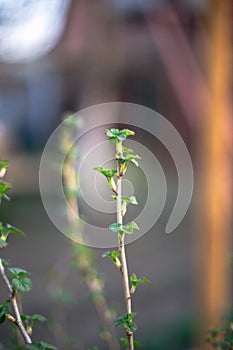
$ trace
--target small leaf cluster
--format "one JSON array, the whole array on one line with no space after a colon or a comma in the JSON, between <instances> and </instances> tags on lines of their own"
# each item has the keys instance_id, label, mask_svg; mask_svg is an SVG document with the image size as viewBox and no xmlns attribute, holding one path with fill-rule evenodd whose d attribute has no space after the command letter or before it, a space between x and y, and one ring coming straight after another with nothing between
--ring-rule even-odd
<instances>
[{"instance_id":1,"label":"small leaf cluster","mask_svg":"<svg viewBox=\"0 0 233 350\"><path fill-rule=\"evenodd\" d=\"M130 278L131 282L131 286L130 293L131 295L135 293L137 286L141 284L150 284L149 278L148 280L146 277L143 277L138 279L135 273L133 274L132 274Z\"/></svg>"},{"instance_id":2,"label":"small leaf cluster","mask_svg":"<svg viewBox=\"0 0 233 350\"><path fill-rule=\"evenodd\" d=\"M233 350L233 322L231 321L227 321L225 327L217 328L214 329L209 331L209 335L207 339L206 338L206 343L210 344L213 348L213 349L220 350L220 349L225 350Z\"/></svg>"},{"instance_id":3,"label":"small leaf cluster","mask_svg":"<svg viewBox=\"0 0 233 350\"><path fill-rule=\"evenodd\" d=\"M129 196L131 197L123 196L122 195L121 202L121 213L123 218L126 213L128 204L137 205L138 203L135 196ZM112 197L115 201L117 197L118 196L114 195Z\"/></svg>"},{"instance_id":4,"label":"small leaf cluster","mask_svg":"<svg viewBox=\"0 0 233 350\"><path fill-rule=\"evenodd\" d=\"M107 179L109 186L115 194L116 192L117 194L116 185L116 184L114 180L114 176L117 174L117 170L115 169L104 169L101 167L97 167L93 169L99 172Z\"/></svg>"},{"instance_id":5,"label":"small leaf cluster","mask_svg":"<svg viewBox=\"0 0 233 350\"><path fill-rule=\"evenodd\" d=\"M115 251L109 252L111 251L107 251L103 253L102 256L104 258L106 257L111 259L113 263L114 263L116 267L120 269L121 265L120 258L119 260L120 253L119 251Z\"/></svg>"},{"instance_id":6,"label":"small leaf cluster","mask_svg":"<svg viewBox=\"0 0 233 350\"><path fill-rule=\"evenodd\" d=\"M45 322L47 319L43 316L39 314L35 314L31 315L32 316L22 314L21 316L21 320L23 321L26 326L26 329L29 335L32 335L32 331L34 326L37 321L41 322Z\"/></svg>"},{"instance_id":7,"label":"small leaf cluster","mask_svg":"<svg viewBox=\"0 0 233 350\"><path fill-rule=\"evenodd\" d=\"M108 138L111 143L116 142L116 160L118 161L119 171L119 176L122 177L126 172L128 163L131 163L137 166L139 165L137 159L141 158L137 155L132 154L133 150L122 146L122 142L129 136L133 136L135 132L128 129L118 130L120 129L108 129L104 131ZM110 188L117 196L116 181L117 173L118 173L117 169L104 169L101 167L96 167L93 169L99 172L107 179Z\"/></svg>"},{"instance_id":8,"label":"small leaf cluster","mask_svg":"<svg viewBox=\"0 0 233 350\"><path fill-rule=\"evenodd\" d=\"M136 313L132 312L131 313L124 315L116 319L115 322L114 321L116 327L123 325L124 329L125 329L126 333L133 332L135 332L137 328L137 326L133 319L135 317Z\"/></svg>"},{"instance_id":9,"label":"small leaf cluster","mask_svg":"<svg viewBox=\"0 0 233 350\"><path fill-rule=\"evenodd\" d=\"M7 241L8 235L12 233L18 235L23 235L23 232L17 228L10 225L11 224L6 224L5 227L1 221L0 223L0 248L6 247L8 245Z\"/></svg>"},{"instance_id":10,"label":"small leaf cluster","mask_svg":"<svg viewBox=\"0 0 233 350\"><path fill-rule=\"evenodd\" d=\"M5 176L5 174L9 165L8 161L3 160L5 161L0 161L0 204L2 199L3 198L7 199L10 198L6 195L6 191L10 189L11 187L11 185L1 179Z\"/></svg>"},{"instance_id":11,"label":"small leaf cluster","mask_svg":"<svg viewBox=\"0 0 233 350\"><path fill-rule=\"evenodd\" d=\"M116 222L109 225L109 229L114 233L118 233L118 238L119 244L118 251L107 251L101 256L111 259L115 266L124 274L123 262L125 251L123 250L125 234L133 234L135 229L139 229L138 225L133 221L127 224L123 224L123 218L126 213L128 204L137 205L137 200L135 196L122 196L120 191L118 194L119 181L125 174L129 163L139 166L138 162L139 156L133 154L133 150L122 146L122 142L129 136L133 136L135 132L128 129L119 130L119 129L108 129L104 132L108 137L110 142L116 144L116 155L117 169L104 169L101 167L94 168L103 175L107 180L110 188L114 193L111 197L115 200L119 199L121 206L118 210L120 209L121 219ZM136 324L133 320L135 315L134 311L115 319L115 327L122 325L127 336L127 338L121 338L122 343L127 350L129 347L129 338L132 337L137 328ZM148 279L144 277L142 278L137 278L136 274L132 274L130 278L131 282L131 289L127 292L131 295L135 294L136 289L139 284L146 284L150 283ZM134 341L134 346L139 348L140 344L138 342ZM117 207L119 206L119 202L117 202Z\"/></svg>"},{"instance_id":12,"label":"small leaf cluster","mask_svg":"<svg viewBox=\"0 0 233 350\"><path fill-rule=\"evenodd\" d=\"M30 278L28 277L29 273L29 272L20 268L14 267L9 267L8 269L11 273L13 276L12 280L11 281L12 287L14 292L20 291L24 292L28 292L30 291L32 287L32 283Z\"/></svg>"},{"instance_id":13,"label":"small leaf cluster","mask_svg":"<svg viewBox=\"0 0 233 350\"><path fill-rule=\"evenodd\" d=\"M0 306L0 324L4 323L6 319L6 315L10 314L9 313L9 309L8 306L10 302L10 300L5 300L3 304L1 305Z\"/></svg>"},{"instance_id":14,"label":"small leaf cluster","mask_svg":"<svg viewBox=\"0 0 233 350\"><path fill-rule=\"evenodd\" d=\"M112 232L117 233L118 233L120 239L121 238L126 234L133 234L134 230L135 229L139 230L139 228L137 224L133 221L129 224L125 225L118 223L114 223L109 225L109 228Z\"/></svg>"},{"instance_id":15,"label":"small leaf cluster","mask_svg":"<svg viewBox=\"0 0 233 350\"><path fill-rule=\"evenodd\" d=\"M9 274L5 274L5 269L9 262L7 259L0 259L2 267L2 274L5 280L7 280L7 285L10 292L10 297L4 301L0 307L0 324L4 323L7 319L16 324L17 324L18 320L11 314L10 305L14 298L17 302L17 296L19 292L29 292L32 287L32 282L29 276L29 272L25 270L18 267L8 267ZM24 235L23 231L9 224L4 225L1 221L0 224L0 248L5 248L8 244L7 240L10 234ZM45 317L39 314L30 315L21 314L20 316L21 320L24 325L29 336L31 336L35 322L38 321L42 322L47 321ZM5 192L12 187L9 184L2 180L6 173L9 163L6 161L0 161L0 203L2 198L9 199L9 198ZM43 342L36 342L31 344L27 344L19 349L29 349L33 350L37 349L46 350L56 350L57 348L53 346Z\"/></svg>"},{"instance_id":16,"label":"small leaf cluster","mask_svg":"<svg viewBox=\"0 0 233 350\"><path fill-rule=\"evenodd\" d=\"M119 141L123 141L129 136L133 136L135 134L134 131L127 129L122 129L122 130L111 128L113 129L107 130L109 129L105 130L106 137L107 135L108 137L110 142L113 143Z\"/></svg>"}]
</instances>

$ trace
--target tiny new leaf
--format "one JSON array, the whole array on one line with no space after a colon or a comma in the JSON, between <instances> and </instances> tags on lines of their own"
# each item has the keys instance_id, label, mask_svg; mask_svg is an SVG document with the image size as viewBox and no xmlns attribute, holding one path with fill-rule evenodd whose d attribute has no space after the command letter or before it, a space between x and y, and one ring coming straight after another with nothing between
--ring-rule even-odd
<instances>
[{"instance_id":1,"label":"tiny new leaf","mask_svg":"<svg viewBox=\"0 0 233 350\"><path fill-rule=\"evenodd\" d=\"M132 285L130 291L131 295L135 292L137 285L142 284L150 284L149 278L148 280L146 277L143 277L138 279L136 275L137 274L132 274L130 278L131 279L131 283Z\"/></svg>"},{"instance_id":2,"label":"tiny new leaf","mask_svg":"<svg viewBox=\"0 0 233 350\"><path fill-rule=\"evenodd\" d=\"M119 251L115 251L109 252L111 251L107 251L103 253L102 256L103 257L105 258L106 257L110 258L116 266L118 268L120 268L121 264L120 260L119 259L120 252Z\"/></svg>"},{"instance_id":3,"label":"tiny new leaf","mask_svg":"<svg viewBox=\"0 0 233 350\"><path fill-rule=\"evenodd\" d=\"M136 314L137 313L132 312L128 314L127 314L116 319L114 323L116 327L120 326L121 324L123 325L126 332L132 331L132 332L136 331L137 327L135 322L133 322L133 319Z\"/></svg>"},{"instance_id":4,"label":"tiny new leaf","mask_svg":"<svg viewBox=\"0 0 233 350\"><path fill-rule=\"evenodd\" d=\"M30 273L29 272L23 269L16 267L9 267L8 270L12 273L14 277L21 277L26 276Z\"/></svg>"},{"instance_id":5,"label":"tiny new leaf","mask_svg":"<svg viewBox=\"0 0 233 350\"><path fill-rule=\"evenodd\" d=\"M121 227L122 231L123 231L128 234L132 234L134 230L135 229L139 229L138 225L133 221L129 224L128 225L124 225Z\"/></svg>"},{"instance_id":6,"label":"tiny new leaf","mask_svg":"<svg viewBox=\"0 0 233 350\"><path fill-rule=\"evenodd\" d=\"M133 153L133 150L126 147L122 147L122 151L125 153Z\"/></svg>"},{"instance_id":7,"label":"tiny new leaf","mask_svg":"<svg viewBox=\"0 0 233 350\"><path fill-rule=\"evenodd\" d=\"M4 323L4 322L6 318L6 314L10 313L9 312L8 306L9 302L8 300L6 301L1 305L0 306L0 324Z\"/></svg>"},{"instance_id":8,"label":"tiny new leaf","mask_svg":"<svg viewBox=\"0 0 233 350\"><path fill-rule=\"evenodd\" d=\"M122 226L122 224L118 223L112 223L114 224L110 224L109 229L114 232L119 232L121 230Z\"/></svg>"},{"instance_id":9,"label":"tiny new leaf","mask_svg":"<svg viewBox=\"0 0 233 350\"><path fill-rule=\"evenodd\" d=\"M99 172L103 175L108 179L112 177L117 174L117 170L115 169L104 169L101 167L96 167L93 169Z\"/></svg>"},{"instance_id":10,"label":"tiny new leaf","mask_svg":"<svg viewBox=\"0 0 233 350\"><path fill-rule=\"evenodd\" d=\"M42 315L38 314L34 314L31 316L32 320L33 321L37 321L44 322L48 320Z\"/></svg>"},{"instance_id":11,"label":"tiny new leaf","mask_svg":"<svg viewBox=\"0 0 233 350\"><path fill-rule=\"evenodd\" d=\"M24 235L23 231L9 224L7 224L6 227L8 233L13 233L19 235Z\"/></svg>"},{"instance_id":12,"label":"tiny new leaf","mask_svg":"<svg viewBox=\"0 0 233 350\"><path fill-rule=\"evenodd\" d=\"M0 178L3 178L6 172L7 168L9 165L8 161L0 161Z\"/></svg>"},{"instance_id":13,"label":"tiny new leaf","mask_svg":"<svg viewBox=\"0 0 233 350\"><path fill-rule=\"evenodd\" d=\"M11 185L3 181L0 181L0 201L1 199L4 195L7 190L11 188Z\"/></svg>"},{"instance_id":14,"label":"tiny new leaf","mask_svg":"<svg viewBox=\"0 0 233 350\"><path fill-rule=\"evenodd\" d=\"M134 205L137 205L138 203L135 196L129 196L131 197L123 196L122 197L122 202L130 203Z\"/></svg>"},{"instance_id":15,"label":"tiny new leaf","mask_svg":"<svg viewBox=\"0 0 233 350\"><path fill-rule=\"evenodd\" d=\"M0 238L0 248L5 247L9 244L4 240L5 239Z\"/></svg>"},{"instance_id":16,"label":"tiny new leaf","mask_svg":"<svg viewBox=\"0 0 233 350\"><path fill-rule=\"evenodd\" d=\"M105 134L109 137L109 141L112 142L117 141L115 140L121 141L125 140L128 136L133 136L135 134L134 131L132 131L128 129L118 130L120 129L113 129L115 128L108 130L105 130Z\"/></svg>"}]
</instances>

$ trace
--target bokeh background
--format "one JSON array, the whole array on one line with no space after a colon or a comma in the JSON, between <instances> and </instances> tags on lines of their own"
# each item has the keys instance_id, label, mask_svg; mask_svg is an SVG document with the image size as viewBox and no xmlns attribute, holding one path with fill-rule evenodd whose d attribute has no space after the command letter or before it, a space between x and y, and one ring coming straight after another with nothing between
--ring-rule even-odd
<instances>
[{"instance_id":1,"label":"bokeh background","mask_svg":"<svg viewBox=\"0 0 233 350\"><path fill-rule=\"evenodd\" d=\"M168 182L168 195L165 209L156 225L144 236L127 247L129 262L132 272L150 279L152 285L140 287L135 296L134 307L137 313L137 338L147 350L205 349L203 339L208 329L221 325L232 309L232 282L231 259L232 243L231 188L232 129L230 96L232 92L232 37L231 33L232 11L230 0L140 0L102 0L98 1L82 0L0 0L0 157L10 161L7 180L14 186L10 193L12 200L1 205L1 220L21 228L26 234L25 238L11 237L9 247L0 253L11 260L11 265L24 268L32 272L33 290L24 298L24 313L40 313L48 317L48 323L37 326L34 337L57 345L61 349L86 349L95 345L102 349L107 348L99 335L99 321L88 292L79 274L70 268L71 244L52 224L43 207L39 191L39 163L45 145L51 133L59 125L66 111L76 112L86 107L106 102L133 102L151 108L162 114L173 124L184 140L193 160L195 183L193 199L185 218L172 235L165 235L164 229L177 195L177 175L172 159L164 147L150 135L138 130L138 139L153 150L163 166ZM120 279L113 266L101 258L102 249L93 249L98 269L104 277L106 298L118 315L123 313L121 303L122 291ZM10 349L8 324L0 327L0 346ZM7 293L0 281L0 302Z\"/></svg>"}]
</instances>

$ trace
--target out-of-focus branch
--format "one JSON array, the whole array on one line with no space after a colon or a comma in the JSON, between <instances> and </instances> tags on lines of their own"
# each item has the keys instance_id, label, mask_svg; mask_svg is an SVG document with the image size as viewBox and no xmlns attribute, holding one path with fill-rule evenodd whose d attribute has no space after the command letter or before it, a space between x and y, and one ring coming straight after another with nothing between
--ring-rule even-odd
<instances>
[{"instance_id":1,"label":"out-of-focus branch","mask_svg":"<svg viewBox=\"0 0 233 350\"><path fill-rule=\"evenodd\" d=\"M104 295L103 288L103 283L95 267L90 249L84 245L76 245L75 249L77 265L83 279L91 294L93 303L95 307L102 325L105 331L102 336L108 345L110 350L119 350L119 343L117 338L112 315ZM71 127L67 127L62 138L62 152L67 155L63 167L64 186L67 193L67 202L75 215L70 215L68 210L67 213L67 217L69 228L80 241L84 242L84 240L78 220L79 216L79 211L77 198L78 182L75 163L76 163L75 157L69 152L70 142L70 138L73 131Z\"/></svg>"},{"instance_id":2,"label":"out-of-focus branch","mask_svg":"<svg viewBox=\"0 0 233 350\"><path fill-rule=\"evenodd\" d=\"M26 344L31 344L32 342L31 338L27 332L21 319L19 308L16 297L16 294L12 288L11 284L7 276L6 277L4 266L2 262L2 260L0 257L0 272L5 283L10 294L10 301L12 305L12 307L14 311L15 317L9 314L6 315L7 319L13 323L17 326Z\"/></svg>"}]
</instances>

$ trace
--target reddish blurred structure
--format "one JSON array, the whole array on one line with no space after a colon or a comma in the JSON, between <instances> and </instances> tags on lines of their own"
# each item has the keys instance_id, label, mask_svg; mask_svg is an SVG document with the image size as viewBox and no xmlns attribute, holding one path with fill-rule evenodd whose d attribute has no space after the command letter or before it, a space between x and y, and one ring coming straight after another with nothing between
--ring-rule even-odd
<instances>
[{"instance_id":1,"label":"reddish blurred structure","mask_svg":"<svg viewBox=\"0 0 233 350\"><path fill-rule=\"evenodd\" d=\"M231 1L213 0L209 17L210 43L208 47L206 63L211 96L210 100L203 100L203 115L200 121L200 141L198 158L200 162L199 179L199 191L197 199L197 206L199 221L196 228L199 239L198 246L201 253L199 274L198 278L201 283L201 308L203 324L202 331L220 326L223 319L230 310L231 303L230 294L230 259L232 252L232 235L230 234L232 209L232 189L231 184L232 178L231 165L232 143L232 121L230 117L230 83L231 43Z\"/></svg>"}]
</instances>

